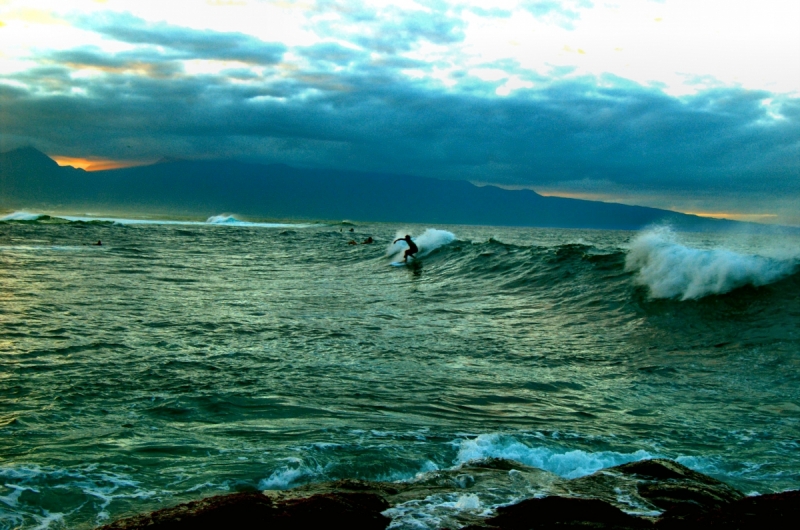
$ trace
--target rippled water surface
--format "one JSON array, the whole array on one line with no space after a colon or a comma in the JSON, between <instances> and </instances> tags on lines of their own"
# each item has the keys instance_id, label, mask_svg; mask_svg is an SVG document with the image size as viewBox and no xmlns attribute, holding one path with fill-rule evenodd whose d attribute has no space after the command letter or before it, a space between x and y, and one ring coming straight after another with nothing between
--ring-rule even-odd
<instances>
[{"instance_id":1,"label":"rippled water surface","mask_svg":"<svg viewBox=\"0 0 800 530\"><path fill-rule=\"evenodd\" d=\"M285 488L309 482L349 477L399 481L489 455L509 458L572 478L615 464L653 456L671 457L751 493L800 488L800 287L797 240L723 236L474 227L371 225L350 225L250 226L234 223L182 225L37 221L0 223L0 528L89 528L124 515L226 491ZM419 238L422 258L408 266L393 267L386 247L406 232ZM371 235L376 244L347 245ZM485 506L514 500L500 494Z\"/></svg>"}]
</instances>

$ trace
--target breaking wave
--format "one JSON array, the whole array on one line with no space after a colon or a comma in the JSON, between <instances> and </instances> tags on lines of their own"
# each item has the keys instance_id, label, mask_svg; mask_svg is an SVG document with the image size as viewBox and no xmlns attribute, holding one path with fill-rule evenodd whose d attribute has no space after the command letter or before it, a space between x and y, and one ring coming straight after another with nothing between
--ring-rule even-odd
<instances>
[{"instance_id":1,"label":"breaking wave","mask_svg":"<svg viewBox=\"0 0 800 530\"><path fill-rule=\"evenodd\" d=\"M653 458L652 454L642 450L631 453L622 453L610 451L590 452L576 449L572 450L565 449L560 451L549 447L528 445L513 437L499 434L482 434L473 439L465 440L460 443L457 461L461 463L488 458L497 458L516 461L535 468L546 470L568 479L589 475L602 469L630 462Z\"/></svg>"},{"instance_id":2,"label":"breaking wave","mask_svg":"<svg viewBox=\"0 0 800 530\"><path fill-rule=\"evenodd\" d=\"M22 211L18 211L6 215L0 218L0 222L15 221L35 221L40 219L44 215Z\"/></svg>"},{"instance_id":3,"label":"breaking wave","mask_svg":"<svg viewBox=\"0 0 800 530\"><path fill-rule=\"evenodd\" d=\"M416 237L412 237L412 241L420 248L417 257L423 257L429 254L435 250L456 240L456 236L449 231L429 228L425 230L422 234ZM401 260L407 245L404 241L397 241L390 244L387 248L386 255L394 261ZM403 231L397 231L395 239L403 238L407 233Z\"/></svg>"},{"instance_id":4,"label":"breaking wave","mask_svg":"<svg viewBox=\"0 0 800 530\"><path fill-rule=\"evenodd\" d=\"M793 274L797 267L797 259L778 259L753 255L747 255L723 249L706 250L688 247L677 242L676 237L670 230L661 228L644 232L632 241L625 263L626 270L636 272L635 282L648 288L652 298L676 298L682 300L696 299L713 294L723 294L746 285L761 286L769 284Z\"/></svg>"}]
</instances>

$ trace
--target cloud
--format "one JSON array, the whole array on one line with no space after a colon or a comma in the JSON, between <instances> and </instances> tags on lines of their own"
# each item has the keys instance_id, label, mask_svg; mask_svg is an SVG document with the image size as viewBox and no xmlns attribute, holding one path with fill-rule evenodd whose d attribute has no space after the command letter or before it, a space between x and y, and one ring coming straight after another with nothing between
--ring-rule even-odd
<instances>
[{"instance_id":1,"label":"cloud","mask_svg":"<svg viewBox=\"0 0 800 530\"><path fill-rule=\"evenodd\" d=\"M42 57L43 60L77 69L88 68L108 72L135 72L142 75L158 77L169 77L181 74L183 70L183 65L172 57L153 50L138 50L109 54L94 46L87 46L74 49L54 52Z\"/></svg>"},{"instance_id":2,"label":"cloud","mask_svg":"<svg viewBox=\"0 0 800 530\"><path fill-rule=\"evenodd\" d=\"M99 16L75 18L76 25L122 42L153 47L162 47L168 51L163 54L174 58L236 61L260 65L273 65L280 61L286 48L283 44L264 42L254 37L240 33L227 33L204 30L198 30L162 23L150 23L129 14L106 13Z\"/></svg>"},{"instance_id":3,"label":"cloud","mask_svg":"<svg viewBox=\"0 0 800 530\"><path fill-rule=\"evenodd\" d=\"M461 18L453 16L444 2L426 2L422 10L412 11L402 7L390 5L379 8L362 2L334 0L323 1L317 3L317 8L309 16L310 27L322 38L345 38L354 44L372 52L392 55L411 50L423 43L432 43L438 45L449 45L463 40L465 23ZM336 17L330 17L329 13L336 13Z\"/></svg>"},{"instance_id":4,"label":"cloud","mask_svg":"<svg viewBox=\"0 0 800 530\"><path fill-rule=\"evenodd\" d=\"M352 71L333 75L325 71L302 71L241 84L224 75L167 77L108 74L100 80L70 78L68 68L42 68L14 77L22 83L48 83L61 88L61 95L44 96L12 90L1 95L7 113L5 132L32 137L77 151L110 157L130 154L120 147L132 137L149 137L141 156L223 157L234 156L312 166L334 166L532 186L576 188L580 182L600 181L633 190L697 192L701 189L762 192L800 192L800 109L796 100L773 102L782 118L772 118L762 103L770 94L736 89L720 89L677 100L654 89L626 86L605 88L589 78L554 84L548 88L497 100L478 93L453 93L410 82L391 67L362 63L360 54L327 44L303 51L317 61L360 65ZM119 70L134 59L82 49L62 53L60 59ZM86 97L68 96L71 85L85 90Z\"/></svg>"},{"instance_id":5,"label":"cloud","mask_svg":"<svg viewBox=\"0 0 800 530\"><path fill-rule=\"evenodd\" d=\"M546 18L551 20L558 25L567 29L574 29L573 21L580 19L580 11L592 8L593 4L587 0L560 1L544 0L527 0L520 3L520 7L538 18Z\"/></svg>"},{"instance_id":6,"label":"cloud","mask_svg":"<svg viewBox=\"0 0 800 530\"><path fill-rule=\"evenodd\" d=\"M438 17L393 16L358 4L341 3L335 22L319 21L321 42L289 49L241 34L187 29L160 23L150 24L129 15L111 15L81 22L82 26L133 46L116 54L91 45L40 54L40 67L0 78L0 106L3 110L0 149L28 143L62 156L154 160L165 155L187 158L230 158L304 166L401 173L554 190L575 195L629 198L655 206L687 205L695 211L721 211L712 204L743 208L749 200L778 205L787 213L800 199L800 100L767 92L720 87L677 98L613 75L579 76L568 68L549 78L529 71L510 59L471 65L503 74L488 82L455 67L447 74L459 84L450 90L430 75L413 80L406 72L414 69L430 74L443 65L410 57L403 52L423 43L459 43L461 27ZM233 66L203 73L188 72L187 59L234 62ZM532 82L534 88L522 88L501 99L494 92L511 78ZM539 1L539 16L569 16ZM358 27L367 28L359 38L333 39ZM436 4L422 6L436 11Z\"/></svg>"}]
</instances>

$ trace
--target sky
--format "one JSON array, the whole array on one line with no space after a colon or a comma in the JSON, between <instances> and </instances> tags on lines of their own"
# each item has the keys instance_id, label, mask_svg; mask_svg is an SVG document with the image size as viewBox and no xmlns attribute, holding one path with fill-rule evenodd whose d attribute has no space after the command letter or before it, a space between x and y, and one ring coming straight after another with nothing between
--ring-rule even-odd
<instances>
[{"instance_id":1,"label":"sky","mask_svg":"<svg viewBox=\"0 0 800 530\"><path fill-rule=\"evenodd\" d=\"M443 1L65 0L0 0L0 152L30 144L63 163L92 170L149 163L165 156L188 159L219 159L424 176L535 190L539 193L643 205L741 220L800 225L800 2L796 0L553 0Z\"/></svg>"}]
</instances>

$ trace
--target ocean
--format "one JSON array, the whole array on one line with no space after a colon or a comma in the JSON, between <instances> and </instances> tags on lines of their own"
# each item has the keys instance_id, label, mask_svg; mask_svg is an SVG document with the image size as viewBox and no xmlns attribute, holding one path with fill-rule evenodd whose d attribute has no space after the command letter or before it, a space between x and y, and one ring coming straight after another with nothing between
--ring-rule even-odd
<instances>
[{"instance_id":1,"label":"ocean","mask_svg":"<svg viewBox=\"0 0 800 530\"><path fill-rule=\"evenodd\" d=\"M568 478L581 477L610 466L653 457L670 458L752 494L800 489L800 238L788 235L684 234L660 226L638 232L461 226L342 223L258 223L217 215L206 222L48 216L19 212L0 218L0 528L91 528L122 517L220 493L287 488L343 478L410 482L487 456L509 459ZM482 513L527 496L548 494L544 484L445 492L389 510L393 528L436 528L449 523L460 509ZM393 240L410 233L421 250L406 266L394 266L405 247Z\"/></svg>"}]
</instances>

